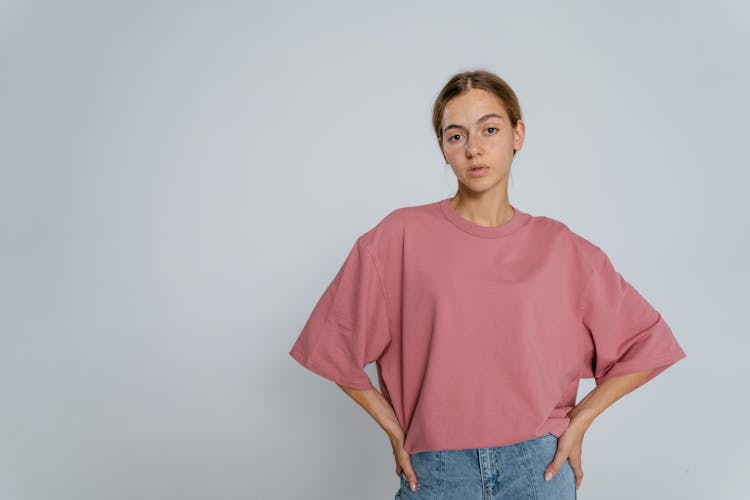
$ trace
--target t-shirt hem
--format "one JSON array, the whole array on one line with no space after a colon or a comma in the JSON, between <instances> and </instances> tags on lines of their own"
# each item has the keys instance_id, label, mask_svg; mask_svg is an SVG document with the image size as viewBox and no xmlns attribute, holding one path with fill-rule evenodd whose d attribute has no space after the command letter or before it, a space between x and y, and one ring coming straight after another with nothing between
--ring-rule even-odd
<instances>
[{"instance_id":1,"label":"t-shirt hem","mask_svg":"<svg viewBox=\"0 0 750 500\"><path fill-rule=\"evenodd\" d=\"M649 369L653 370L639 384L636 389L640 387L651 380L681 359L685 358L686 354L680 348L680 350L644 359L636 359L615 364L603 377L595 377L596 385L603 383L607 379L617 376L630 374Z\"/></svg>"},{"instance_id":2,"label":"t-shirt hem","mask_svg":"<svg viewBox=\"0 0 750 500\"><path fill-rule=\"evenodd\" d=\"M319 367L313 363L305 359L301 351L294 348L289 351L289 355L305 368L331 381L343 386L357 390L366 390L374 386L373 385L369 378L367 383L346 378Z\"/></svg>"}]
</instances>

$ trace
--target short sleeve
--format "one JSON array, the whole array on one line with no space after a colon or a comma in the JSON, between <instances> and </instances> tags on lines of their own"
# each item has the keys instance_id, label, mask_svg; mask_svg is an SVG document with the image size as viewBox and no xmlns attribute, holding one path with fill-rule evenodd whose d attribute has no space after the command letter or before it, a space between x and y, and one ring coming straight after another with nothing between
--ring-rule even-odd
<instances>
[{"instance_id":1,"label":"short sleeve","mask_svg":"<svg viewBox=\"0 0 750 500\"><path fill-rule=\"evenodd\" d=\"M641 387L675 363L686 356L667 323L658 311L651 306L641 294L616 271L607 255L600 251L594 268L582 295L581 306L581 319L585 326L583 378L594 378L597 386L605 380L614 376L637 372L648 369L653 369L635 388Z\"/></svg>"},{"instance_id":2,"label":"short sleeve","mask_svg":"<svg viewBox=\"0 0 750 500\"><path fill-rule=\"evenodd\" d=\"M372 382L363 367L381 357L390 341L389 325L384 289L374 256L370 249L358 238L343 264L318 301L289 354L304 367L315 373L343 386L361 390L372 388Z\"/></svg>"}]
</instances>

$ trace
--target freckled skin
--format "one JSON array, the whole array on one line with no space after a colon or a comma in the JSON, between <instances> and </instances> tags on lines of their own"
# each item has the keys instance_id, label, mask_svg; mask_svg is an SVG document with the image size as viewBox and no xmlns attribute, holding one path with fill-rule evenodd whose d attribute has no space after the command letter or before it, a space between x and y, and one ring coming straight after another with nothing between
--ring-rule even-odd
<instances>
[{"instance_id":1,"label":"freckled skin","mask_svg":"<svg viewBox=\"0 0 750 500\"><path fill-rule=\"evenodd\" d=\"M491 93L481 89L472 89L446 103L441 126L443 136L438 143L446 163L450 165L458 181L458 191L452 202L454 209L467 220L483 226L497 226L506 222L514 215L508 199L508 177L515 151L522 148L525 132L525 123L519 119L515 128L511 126L509 117L501 101ZM469 174L470 165L479 163L486 164L491 168L486 175L476 177ZM478 122L480 118L492 113L501 115ZM455 124L463 128L445 128Z\"/></svg>"}]
</instances>

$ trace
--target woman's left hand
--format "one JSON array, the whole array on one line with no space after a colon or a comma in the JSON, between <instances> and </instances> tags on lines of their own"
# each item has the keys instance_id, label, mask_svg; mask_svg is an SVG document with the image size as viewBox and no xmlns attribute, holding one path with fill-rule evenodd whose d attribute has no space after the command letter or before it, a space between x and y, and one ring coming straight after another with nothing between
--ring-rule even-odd
<instances>
[{"instance_id":1,"label":"woman's left hand","mask_svg":"<svg viewBox=\"0 0 750 500\"><path fill-rule=\"evenodd\" d=\"M563 463L567 459L575 475L576 483L576 489L579 489L583 476L583 472L581 464L582 445L583 437L588 426L572 418L568 426L558 439L556 452L552 462L547 467L545 471L545 479L549 480L556 475Z\"/></svg>"}]
</instances>

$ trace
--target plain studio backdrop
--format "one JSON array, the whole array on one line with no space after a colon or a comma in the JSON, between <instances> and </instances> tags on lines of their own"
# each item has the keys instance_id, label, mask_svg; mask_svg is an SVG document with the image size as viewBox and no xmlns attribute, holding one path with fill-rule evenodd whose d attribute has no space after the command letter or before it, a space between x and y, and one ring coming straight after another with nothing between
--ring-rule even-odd
<instances>
[{"instance_id":1,"label":"plain studio backdrop","mask_svg":"<svg viewBox=\"0 0 750 500\"><path fill-rule=\"evenodd\" d=\"M624 2L152 2L0 2L0 219L2 223L0 273L0 500L201 499L392 499L399 485L389 439L372 418L333 383L302 368L287 354L311 311L357 238L395 208L432 202L453 195L456 179L444 164L430 125L432 104L440 88L454 72L482 68L498 73L517 91L527 126L526 143L514 160L509 188L510 201L528 213L556 218L606 251L619 271L662 313L689 357L607 409L585 433L580 499L743 499L750 489L747 420L748 286L748 126L750 75L750 4L745 1L638 1ZM579 399L595 386L583 379ZM366 369L377 384L374 363Z\"/></svg>"}]
</instances>

